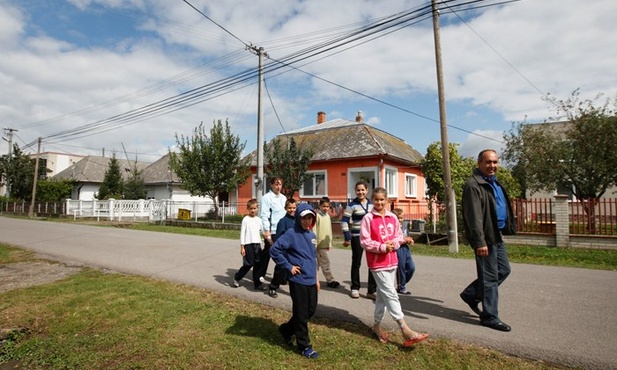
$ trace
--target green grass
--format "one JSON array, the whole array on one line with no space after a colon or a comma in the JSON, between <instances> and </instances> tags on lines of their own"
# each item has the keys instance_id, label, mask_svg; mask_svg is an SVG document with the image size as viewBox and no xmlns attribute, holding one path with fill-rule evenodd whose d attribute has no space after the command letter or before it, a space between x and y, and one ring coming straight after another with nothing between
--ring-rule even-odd
<instances>
[{"instance_id":1,"label":"green grass","mask_svg":"<svg viewBox=\"0 0 617 370\"><path fill-rule=\"evenodd\" d=\"M365 326L323 318L312 320L310 324L312 343L321 354L318 360L306 360L285 346L276 328L289 318L288 311L197 288L135 276L108 274L96 270L86 269L62 281L39 286L15 290L0 294L0 321L5 328L27 328L23 332L9 337L0 347L0 364L9 362L22 368L35 369L228 369L243 368L272 369L375 369L379 368L436 369L559 369L564 367L504 355L499 352L443 338L433 338L411 349L401 349L401 334L393 334L393 343L381 346L369 333ZM31 255L23 254L17 249L0 244L1 261L33 260Z\"/></svg>"},{"instance_id":2,"label":"green grass","mask_svg":"<svg viewBox=\"0 0 617 370\"><path fill-rule=\"evenodd\" d=\"M617 270L617 250L584 249L580 248L562 248L535 246L508 245L507 249L510 262L557 266L561 266L608 270ZM189 228L138 223L127 226L132 229L206 236L230 239L239 239L239 232L232 230L215 230L200 228ZM412 253L417 255L436 256L455 258L474 258L473 251L468 245L459 245L459 253L450 253L447 246L432 246L421 244L417 244L412 247ZM339 236L334 238L336 247L342 248L342 240Z\"/></svg>"}]
</instances>

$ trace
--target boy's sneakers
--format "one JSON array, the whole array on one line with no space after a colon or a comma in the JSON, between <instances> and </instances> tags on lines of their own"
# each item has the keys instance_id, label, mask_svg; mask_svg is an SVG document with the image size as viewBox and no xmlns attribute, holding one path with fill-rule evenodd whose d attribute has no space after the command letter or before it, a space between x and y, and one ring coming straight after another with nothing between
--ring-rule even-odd
<instances>
[{"instance_id":1,"label":"boy's sneakers","mask_svg":"<svg viewBox=\"0 0 617 370\"><path fill-rule=\"evenodd\" d=\"M331 288L338 288L340 285L341 284L337 281L332 281L327 283L327 286Z\"/></svg>"},{"instance_id":2,"label":"boy's sneakers","mask_svg":"<svg viewBox=\"0 0 617 370\"><path fill-rule=\"evenodd\" d=\"M278 295L276 290L274 289L269 289L268 295L273 298L276 298Z\"/></svg>"},{"instance_id":3,"label":"boy's sneakers","mask_svg":"<svg viewBox=\"0 0 617 370\"><path fill-rule=\"evenodd\" d=\"M265 283L265 279L262 275L260 278L259 276L259 280L261 283Z\"/></svg>"},{"instance_id":4,"label":"boy's sneakers","mask_svg":"<svg viewBox=\"0 0 617 370\"><path fill-rule=\"evenodd\" d=\"M317 358L319 355L313 348L309 346L300 352L303 356L312 359Z\"/></svg>"},{"instance_id":5,"label":"boy's sneakers","mask_svg":"<svg viewBox=\"0 0 617 370\"><path fill-rule=\"evenodd\" d=\"M406 289L407 288L403 288L399 290L398 289L398 293L402 295L411 295L411 292Z\"/></svg>"},{"instance_id":6,"label":"boy's sneakers","mask_svg":"<svg viewBox=\"0 0 617 370\"><path fill-rule=\"evenodd\" d=\"M357 290L351 290L350 297L356 299L354 298L359 298L360 296L359 291Z\"/></svg>"},{"instance_id":7,"label":"boy's sneakers","mask_svg":"<svg viewBox=\"0 0 617 370\"><path fill-rule=\"evenodd\" d=\"M236 288L240 286L240 282L234 279L232 285L232 286Z\"/></svg>"},{"instance_id":8,"label":"boy's sneakers","mask_svg":"<svg viewBox=\"0 0 617 370\"><path fill-rule=\"evenodd\" d=\"M269 289L267 285L263 284L261 284L259 285L254 287L255 290L260 291L265 291Z\"/></svg>"},{"instance_id":9,"label":"boy's sneakers","mask_svg":"<svg viewBox=\"0 0 617 370\"><path fill-rule=\"evenodd\" d=\"M366 298L373 300L376 300L376 296L377 297L375 292L369 292L366 294Z\"/></svg>"}]
</instances>

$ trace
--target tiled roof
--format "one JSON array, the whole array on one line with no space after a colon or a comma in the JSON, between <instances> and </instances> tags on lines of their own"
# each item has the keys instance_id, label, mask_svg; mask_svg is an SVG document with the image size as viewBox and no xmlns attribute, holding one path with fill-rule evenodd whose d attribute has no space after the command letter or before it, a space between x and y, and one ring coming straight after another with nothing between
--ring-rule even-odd
<instances>
[{"instance_id":1,"label":"tiled roof","mask_svg":"<svg viewBox=\"0 0 617 370\"><path fill-rule=\"evenodd\" d=\"M311 148L315 151L311 161L357 158L370 157L382 155L394 160L417 166L423 158L421 154L403 140L367 124L343 119L336 119L330 121L281 134L276 137L284 144L289 138L293 138L298 145L303 148ZM253 154L253 165L257 164L254 151Z\"/></svg>"},{"instance_id":2,"label":"tiled roof","mask_svg":"<svg viewBox=\"0 0 617 370\"><path fill-rule=\"evenodd\" d=\"M171 170L169 166L170 154L168 153L155 162L150 165L143 171L142 176L144 180L145 184L164 183L170 182L179 183L180 181L178 177L175 172Z\"/></svg>"},{"instance_id":3,"label":"tiled roof","mask_svg":"<svg viewBox=\"0 0 617 370\"><path fill-rule=\"evenodd\" d=\"M87 156L52 177L55 179L73 179L80 182L103 183L105 172L108 169L111 158L107 157L93 156ZM142 162L128 161L123 159L117 158L122 176L126 180L129 176L129 171L136 165L138 170L144 170L150 163Z\"/></svg>"}]
</instances>

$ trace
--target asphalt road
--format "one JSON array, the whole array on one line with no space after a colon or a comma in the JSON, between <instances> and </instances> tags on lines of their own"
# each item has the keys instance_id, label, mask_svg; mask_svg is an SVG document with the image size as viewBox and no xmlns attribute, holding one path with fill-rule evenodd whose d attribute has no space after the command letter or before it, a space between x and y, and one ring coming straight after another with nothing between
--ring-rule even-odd
<instances>
[{"instance_id":1,"label":"asphalt road","mask_svg":"<svg viewBox=\"0 0 617 370\"><path fill-rule=\"evenodd\" d=\"M412 329L429 332L433 337L446 337L493 348L509 354L590 369L617 369L617 272L518 264L512 264L512 273L500 289L500 317L513 327L512 332L504 333L480 326L478 319L459 298L458 294L475 276L475 266L473 260L415 256L416 274L409 286L413 294L400 299ZM238 241L231 240L131 230L0 217L0 242L16 245L70 265L85 265L192 285L288 309L292 306L286 286L276 299L252 290L252 283L245 279L242 286L236 289L231 287L232 275L241 265ZM319 296L318 316L335 316L342 320L372 324L373 302L365 298L353 299L349 297L349 268L352 254L349 250L333 249L330 254L333 274L343 285L337 289L323 288ZM394 330L394 322L387 316L385 322ZM366 281L367 270L362 268L362 280Z\"/></svg>"}]
</instances>

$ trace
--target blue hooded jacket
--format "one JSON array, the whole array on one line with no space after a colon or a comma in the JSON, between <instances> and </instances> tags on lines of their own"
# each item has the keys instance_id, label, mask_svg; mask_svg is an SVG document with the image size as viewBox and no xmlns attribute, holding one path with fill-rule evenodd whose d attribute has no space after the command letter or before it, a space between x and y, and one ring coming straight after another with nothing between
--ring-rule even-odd
<instances>
[{"instance_id":1,"label":"blue hooded jacket","mask_svg":"<svg viewBox=\"0 0 617 370\"><path fill-rule=\"evenodd\" d=\"M274 245L270 249L270 254L274 262L280 267L287 271L287 279L292 282L309 286L317 284L317 266L316 243L316 236L312 230L316 221L316 215L314 209L308 204L303 203L298 205L295 215L295 224L293 229L289 229L275 241ZM301 225L301 214L305 211L310 211L313 215L313 222L309 230L304 230ZM290 274L293 266L300 266L301 272L295 275Z\"/></svg>"}]
</instances>

